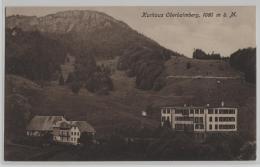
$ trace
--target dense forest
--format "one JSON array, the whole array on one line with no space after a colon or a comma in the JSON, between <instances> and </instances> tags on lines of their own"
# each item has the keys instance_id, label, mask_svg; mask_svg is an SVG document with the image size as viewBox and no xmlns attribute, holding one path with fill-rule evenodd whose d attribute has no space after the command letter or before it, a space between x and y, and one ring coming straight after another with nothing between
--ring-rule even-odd
<instances>
[{"instance_id":1,"label":"dense forest","mask_svg":"<svg viewBox=\"0 0 260 167\"><path fill-rule=\"evenodd\" d=\"M29 79L34 81L38 81L45 80L50 81L53 76L52 74L59 70L60 66L64 61L66 53L66 49L61 43L56 40L50 39L44 36L38 31L25 32L18 28L12 29L6 29L6 66L5 64L7 74L15 74Z\"/></svg>"},{"instance_id":2,"label":"dense forest","mask_svg":"<svg viewBox=\"0 0 260 167\"><path fill-rule=\"evenodd\" d=\"M236 69L244 73L246 81L253 83L256 83L256 48L248 48L244 49L240 49L235 52L231 54L230 59L230 65Z\"/></svg>"},{"instance_id":3,"label":"dense forest","mask_svg":"<svg viewBox=\"0 0 260 167\"><path fill-rule=\"evenodd\" d=\"M146 47L132 47L128 49L124 52L124 53L120 58L118 64L118 69L126 71L127 75L130 77L136 77L136 87L145 90L149 90L151 89L155 90L159 90L162 86L163 88L163 82L160 77L163 72L164 68L164 62L168 60L171 56L179 56L179 54L171 52L171 51L164 49L166 50L160 50L155 48L151 49Z\"/></svg>"}]
</instances>

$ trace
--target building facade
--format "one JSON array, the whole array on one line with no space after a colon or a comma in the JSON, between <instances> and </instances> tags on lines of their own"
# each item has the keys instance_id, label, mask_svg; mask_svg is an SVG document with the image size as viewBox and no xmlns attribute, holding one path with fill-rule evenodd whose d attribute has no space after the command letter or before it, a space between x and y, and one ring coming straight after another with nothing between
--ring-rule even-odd
<instances>
[{"instance_id":1,"label":"building facade","mask_svg":"<svg viewBox=\"0 0 260 167\"><path fill-rule=\"evenodd\" d=\"M163 126L167 124L173 129L177 131L203 132L228 132L237 131L237 119L238 109L236 108L228 107L224 107L224 105L220 106L222 107L195 107L189 106L177 107L171 106L173 107L162 107L161 110L161 126Z\"/></svg>"},{"instance_id":2,"label":"building facade","mask_svg":"<svg viewBox=\"0 0 260 167\"><path fill-rule=\"evenodd\" d=\"M48 134L52 135L53 141L60 143L72 144L75 145L79 144L79 140L82 134L85 133L88 135L94 136L96 132L94 128L89 124L85 121L68 121L62 116L35 116L30 122L26 128L26 132L27 136L38 137L44 136Z\"/></svg>"},{"instance_id":3,"label":"building facade","mask_svg":"<svg viewBox=\"0 0 260 167\"><path fill-rule=\"evenodd\" d=\"M53 125L53 141L63 143L71 144L76 145L80 143L79 140L82 134L82 133L86 133L88 135L93 136L95 135L95 131L93 127L85 121L60 121Z\"/></svg>"}]
</instances>

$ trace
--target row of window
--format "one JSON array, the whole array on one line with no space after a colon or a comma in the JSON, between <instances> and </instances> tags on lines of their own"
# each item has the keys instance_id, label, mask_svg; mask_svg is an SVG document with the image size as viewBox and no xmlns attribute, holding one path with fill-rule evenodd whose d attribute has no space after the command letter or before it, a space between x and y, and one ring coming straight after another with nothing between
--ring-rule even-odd
<instances>
[{"instance_id":1,"label":"row of window","mask_svg":"<svg viewBox=\"0 0 260 167\"><path fill-rule=\"evenodd\" d=\"M168 109L162 109L162 113L164 114L168 113L166 114L170 114L170 110Z\"/></svg>"},{"instance_id":2,"label":"row of window","mask_svg":"<svg viewBox=\"0 0 260 167\"><path fill-rule=\"evenodd\" d=\"M215 125L215 129L235 129L235 125ZM212 129L213 128L212 125L209 125L209 129Z\"/></svg>"},{"instance_id":3,"label":"row of window","mask_svg":"<svg viewBox=\"0 0 260 167\"><path fill-rule=\"evenodd\" d=\"M60 131L60 135L63 136L69 136L69 132L67 131ZM81 134L78 132L71 132L71 135L79 136Z\"/></svg>"},{"instance_id":4,"label":"row of window","mask_svg":"<svg viewBox=\"0 0 260 167\"><path fill-rule=\"evenodd\" d=\"M222 122L234 122L235 121L235 117L219 117L219 121Z\"/></svg>"},{"instance_id":5,"label":"row of window","mask_svg":"<svg viewBox=\"0 0 260 167\"><path fill-rule=\"evenodd\" d=\"M219 129L235 129L235 125L219 125Z\"/></svg>"},{"instance_id":6,"label":"row of window","mask_svg":"<svg viewBox=\"0 0 260 167\"><path fill-rule=\"evenodd\" d=\"M204 114L204 110L202 109L175 109L175 113L178 114L188 115L189 113L192 114ZM210 108L212 109L208 109L208 114L215 114L213 113L218 114L235 114L235 109L214 109ZM162 109L162 111L164 114L168 113L166 114L170 114L170 109Z\"/></svg>"},{"instance_id":7,"label":"row of window","mask_svg":"<svg viewBox=\"0 0 260 167\"><path fill-rule=\"evenodd\" d=\"M75 141L76 142L78 138L74 137L76 138L70 138L70 141Z\"/></svg>"},{"instance_id":8,"label":"row of window","mask_svg":"<svg viewBox=\"0 0 260 167\"><path fill-rule=\"evenodd\" d=\"M193 121L193 119L195 123L203 123L203 117L191 117L186 116L182 117L175 117L175 120L178 121Z\"/></svg>"},{"instance_id":9,"label":"row of window","mask_svg":"<svg viewBox=\"0 0 260 167\"><path fill-rule=\"evenodd\" d=\"M71 135L75 135L79 136L80 135L79 132L71 132Z\"/></svg>"},{"instance_id":10,"label":"row of window","mask_svg":"<svg viewBox=\"0 0 260 167\"><path fill-rule=\"evenodd\" d=\"M175 129L178 130L184 130L185 132L185 130L189 131L193 131L194 127L193 124L175 124Z\"/></svg>"},{"instance_id":11,"label":"row of window","mask_svg":"<svg viewBox=\"0 0 260 167\"><path fill-rule=\"evenodd\" d=\"M203 123L203 117L193 117L195 118L191 117L186 116L182 117L175 117L175 120L178 121L193 121L193 119L195 123ZM233 122L235 121L235 117L214 117L215 122ZM162 122L167 121L171 120L170 119L168 116L164 117L166 116L162 116ZM213 117L209 117L209 122L213 122ZM79 136L79 131L78 134ZM74 133L76 133L75 131Z\"/></svg>"},{"instance_id":12,"label":"row of window","mask_svg":"<svg viewBox=\"0 0 260 167\"><path fill-rule=\"evenodd\" d=\"M194 129L194 125L192 124L175 124L175 129L178 130L193 130ZM204 124L195 124L195 129L204 129Z\"/></svg>"},{"instance_id":13,"label":"row of window","mask_svg":"<svg viewBox=\"0 0 260 167\"><path fill-rule=\"evenodd\" d=\"M198 129L204 129L204 127L205 129L204 124L195 124L195 128L193 125L194 124L175 124L175 129L178 130L193 130L193 128ZM214 126L215 130L220 129L235 129L235 125L224 125L220 124L222 125L216 125ZM209 127L210 131L211 130L213 129L213 125L210 124Z\"/></svg>"},{"instance_id":14,"label":"row of window","mask_svg":"<svg viewBox=\"0 0 260 167\"><path fill-rule=\"evenodd\" d=\"M193 121L193 117L189 117L185 116L186 117L175 117L175 120L178 121Z\"/></svg>"},{"instance_id":15,"label":"row of window","mask_svg":"<svg viewBox=\"0 0 260 167\"><path fill-rule=\"evenodd\" d=\"M169 121L170 119L171 118L167 116L163 116L161 117L162 121L161 119L162 122Z\"/></svg>"},{"instance_id":16,"label":"row of window","mask_svg":"<svg viewBox=\"0 0 260 167\"><path fill-rule=\"evenodd\" d=\"M195 124L195 129L204 129L204 124Z\"/></svg>"},{"instance_id":17,"label":"row of window","mask_svg":"<svg viewBox=\"0 0 260 167\"><path fill-rule=\"evenodd\" d=\"M68 137L67 140L68 141L77 141L78 138L76 137L73 137L69 138ZM66 141L65 139L66 139L66 138L62 138L61 139L62 141ZM54 140L57 140L58 139L55 135L54 138Z\"/></svg>"},{"instance_id":18,"label":"row of window","mask_svg":"<svg viewBox=\"0 0 260 167\"><path fill-rule=\"evenodd\" d=\"M195 117L194 122L197 123L203 123L203 117Z\"/></svg>"},{"instance_id":19,"label":"row of window","mask_svg":"<svg viewBox=\"0 0 260 167\"><path fill-rule=\"evenodd\" d=\"M219 109L219 114L235 114L235 110L233 109Z\"/></svg>"},{"instance_id":20,"label":"row of window","mask_svg":"<svg viewBox=\"0 0 260 167\"><path fill-rule=\"evenodd\" d=\"M180 114L187 115L190 113L191 114L195 114L193 113L198 114L204 114L204 110L202 109L189 109L191 110L187 109L176 109L175 112L176 114Z\"/></svg>"},{"instance_id":21,"label":"row of window","mask_svg":"<svg viewBox=\"0 0 260 167\"><path fill-rule=\"evenodd\" d=\"M218 114L235 114L235 109L218 109L220 110L214 109L208 109L208 114L215 114L213 113Z\"/></svg>"},{"instance_id":22,"label":"row of window","mask_svg":"<svg viewBox=\"0 0 260 167\"><path fill-rule=\"evenodd\" d=\"M234 122L235 121L235 117L215 117L215 122L219 122L217 121L222 122ZM213 118L212 120L212 117L209 117L209 121L212 122Z\"/></svg>"}]
</instances>

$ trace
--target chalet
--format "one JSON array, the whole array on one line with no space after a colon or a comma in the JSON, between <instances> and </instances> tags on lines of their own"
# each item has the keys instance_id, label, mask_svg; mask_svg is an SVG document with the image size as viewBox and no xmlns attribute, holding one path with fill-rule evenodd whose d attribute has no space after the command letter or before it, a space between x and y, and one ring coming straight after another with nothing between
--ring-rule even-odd
<instances>
[{"instance_id":1,"label":"chalet","mask_svg":"<svg viewBox=\"0 0 260 167\"><path fill-rule=\"evenodd\" d=\"M75 145L79 144L79 140L82 134L84 133L94 136L96 132L92 126L85 121L60 121L53 125L53 140L57 142L64 143L72 144Z\"/></svg>"},{"instance_id":2,"label":"chalet","mask_svg":"<svg viewBox=\"0 0 260 167\"><path fill-rule=\"evenodd\" d=\"M68 121L62 116L35 116L30 122L26 128L27 132L27 136L39 136L37 137L43 136L47 134L51 134L53 137L53 141L61 143L64 143L76 145L79 144L79 139L83 133L94 136L96 132L95 130L90 124L85 121Z\"/></svg>"}]
</instances>

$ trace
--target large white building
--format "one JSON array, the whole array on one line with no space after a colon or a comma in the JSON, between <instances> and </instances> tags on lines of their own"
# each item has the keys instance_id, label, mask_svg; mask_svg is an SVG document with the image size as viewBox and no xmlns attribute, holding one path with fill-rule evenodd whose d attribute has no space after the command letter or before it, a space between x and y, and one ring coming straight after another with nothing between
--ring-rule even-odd
<instances>
[{"instance_id":1,"label":"large white building","mask_svg":"<svg viewBox=\"0 0 260 167\"><path fill-rule=\"evenodd\" d=\"M208 107L210 106L202 107L198 107L188 106L178 107L174 106L164 107L161 108L161 125L163 126L167 123L173 129L177 131L181 131L204 132L226 132L237 131L237 119L238 109L230 107L225 107L223 103L220 107Z\"/></svg>"}]
</instances>

